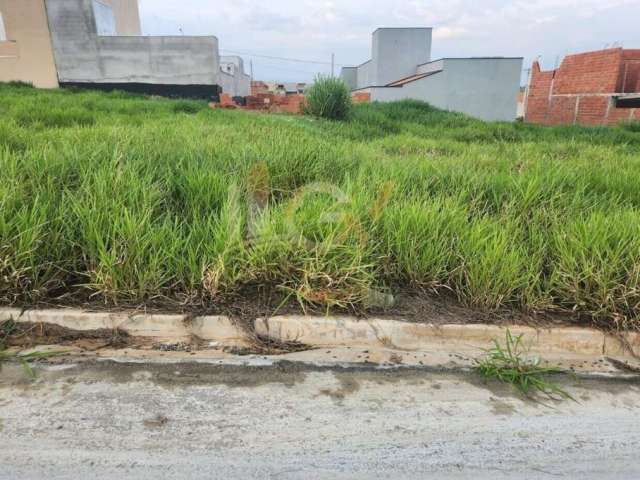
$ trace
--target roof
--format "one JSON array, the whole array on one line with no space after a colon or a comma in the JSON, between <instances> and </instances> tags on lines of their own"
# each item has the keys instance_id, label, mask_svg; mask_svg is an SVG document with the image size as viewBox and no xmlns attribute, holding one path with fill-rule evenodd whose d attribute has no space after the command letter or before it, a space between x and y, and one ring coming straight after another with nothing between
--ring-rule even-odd
<instances>
[{"instance_id":1,"label":"roof","mask_svg":"<svg viewBox=\"0 0 640 480\"><path fill-rule=\"evenodd\" d=\"M514 57L492 56L485 56L483 57L444 57L426 62L422 64L418 65L419 66L426 65L437 62L445 60L523 60L524 57Z\"/></svg>"},{"instance_id":2,"label":"roof","mask_svg":"<svg viewBox=\"0 0 640 480\"><path fill-rule=\"evenodd\" d=\"M442 72L444 70L438 70L434 71L420 74L416 74L397 80L386 85L388 87L402 86L409 83L413 82L426 77Z\"/></svg>"},{"instance_id":3,"label":"roof","mask_svg":"<svg viewBox=\"0 0 640 480\"><path fill-rule=\"evenodd\" d=\"M379 30L433 30L433 27L378 27L372 32L374 33Z\"/></svg>"}]
</instances>

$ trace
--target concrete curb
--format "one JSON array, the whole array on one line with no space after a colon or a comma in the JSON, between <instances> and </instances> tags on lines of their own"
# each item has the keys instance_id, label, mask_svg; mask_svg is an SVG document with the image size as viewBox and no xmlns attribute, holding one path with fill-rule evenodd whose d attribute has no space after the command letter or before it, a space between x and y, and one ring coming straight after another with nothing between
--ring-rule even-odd
<instances>
[{"instance_id":1,"label":"concrete curb","mask_svg":"<svg viewBox=\"0 0 640 480\"><path fill-rule=\"evenodd\" d=\"M279 341L296 341L307 344L326 347L347 346L368 346L372 348L387 348L409 351L450 348L467 349L484 349L492 347L494 339L504 340L507 328L515 335L523 334L526 343L531 349L531 353L576 353L590 355L634 356L640 353L640 334L633 332L626 333L624 340L592 328L564 327L541 329L523 326L502 326L478 324L451 324L441 325L410 323L400 321L374 318L361 320L345 317L277 316L255 320L255 331L260 335Z\"/></svg>"},{"instance_id":2,"label":"concrete curb","mask_svg":"<svg viewBox=\"0 0 640 480\"><path fill-rule=\"evenodd\" d=\"M478 324L451 324L441 325L410 323L399 320L377 319L359 319L348 317L317 317L292 315L255 319L254 326L257 334L276 341L295 341L316 347L356 347L408 351L478 350L490 348L494 339L503 340L508 327L514 335L523 334L527 345L533 354L560 353L602 356L633 357L640 354L640 333L627 332L622 339L591 328L565 327L539 329L523 326L502 326ZM196 338L212 342L212 346L247 345L251 343L246 332L227 316L212 316L190 317L186 315L130 314L119 312L87 312L75 309L43 310L22 310L6 308L0 310L0 321L12 319L17 322L48 323L78 331L85 331L101 329L120 329L135 337L145 337L171 342L187 341Z\"/></svg>"},{"instance_id":3,"label":"concrete curb","mask_svg":"<svg viewBox=\"0 0 640 480\"><path fill-rule=\"evenodd\" d=\"M87 331L103 329L113 330L119 329L134 337L142 337L151 338L161 341L168 341L177 342L188 341L196 337L202 340L219 343L223 345L244 345L248 342L245 332L226 316L205 316L192 318L186 315L130 314L119 312L89 312L73 309L45 310L29 310L22 312L17 309L0 309L0 322L11 319L19 323L47 323L77 331Z\"/></svg>"}]
</instances>

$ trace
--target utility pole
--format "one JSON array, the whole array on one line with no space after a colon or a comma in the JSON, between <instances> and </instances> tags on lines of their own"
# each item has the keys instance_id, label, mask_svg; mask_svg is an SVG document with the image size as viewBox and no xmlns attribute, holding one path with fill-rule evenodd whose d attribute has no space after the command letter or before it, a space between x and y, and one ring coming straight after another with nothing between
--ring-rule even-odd
<instances>
[{"instance_id":1,"label":"utility pole","mask_svg":"<svg viewBox=\"0 0 640 480\"><path fill-rule=\"evenodd\" d=\"M253 63L251 59L250 62L250 75L251 81L254 81L253 67Z\"/></svg>"},{"instance_id":2,"label":"utility pole","mask_svg":"<svg viewBox=\"0 0 640 480\"><path fill-rule=\"evenodd\" d=\"M331 55L331 76L333 79L334 75L335 57L335 55L333 52Z\"/></svg>"}]
</instances>

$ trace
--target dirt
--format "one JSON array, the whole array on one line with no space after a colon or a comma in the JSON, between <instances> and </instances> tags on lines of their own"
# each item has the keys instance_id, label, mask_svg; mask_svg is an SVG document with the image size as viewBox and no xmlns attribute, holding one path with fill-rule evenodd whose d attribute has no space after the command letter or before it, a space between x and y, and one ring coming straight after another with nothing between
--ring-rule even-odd
<instances>
[{"instance_id":1,"label":"dirt","mask_svg":"<svg viewBox=\"0 0 640 480\"><path fill-rule=\"evenodd\" d=\"M336 375L336 377L341 385L335 389L321 389L318 394L327 396L331 398L339 404L349 395L355 393L360 390L360 384L356 378L352 377L348 377L344 375Z\"/></svg>"},{"instance_id":2,"label":"dirt","mask_svg":"<svg viewBox=\"0 0 640 480\"><path fill-rule=\"evenodd\" d=\"M53 324L43 323L17 323L10 321L0 322L0 343L6 347L13 347L30 348L40 345L59 345L66 346L71 345L88 350L95 350L108 347L115 348L122 348L134 345L138 340L134 342L127 332L117 329L113 330L105 329L82 331L73 330Z\"/></svg>"},{"instance_id":3,"label":"dirt","mask_svg":"<svg viewBox=\"0 0 640 480\"><path fill-rule=\"evenodd\" d=\"M151 429L155 428L159 428L167 424L169 420L166 416L159 414L152 418L146 419L143 421L143 425L147 428Z\"/></svg>"},{"instance_id":4,"label":"dirt","mask_svg":"<svg viewBox=\"0 0 640 480\"><path fill-rule=\"evenodd\" d=\"M445 292L423 291L412 290L401 287L392 288L394 304L387 308L371 307L332 308L329 313L333 315L350 315L361 318L371 317L401 319L408 322L439 324L462 324L479 323L503 325L516 324L539 327L587 325L596 326L592 319L569 313L553 312L526 312L518 310L502 309L495 311L487 311L462 305L453 294ZM294 299L285 297L280 291L265 286L248 286L243 288L234 295L216 300L188 302L183 299L167 299L150 301L144 304L112 305L107 303L66 296L64 303L43 302L5 306L28 308L52 308L75 307L90 311L102 311L125 310L134 313L179 313L193 316L212 315L225 315L238 320L241 325L249 325L255 318L279 315L327 315L327 309L308 305L303 306Z\"/></svg>"}]
</instances>

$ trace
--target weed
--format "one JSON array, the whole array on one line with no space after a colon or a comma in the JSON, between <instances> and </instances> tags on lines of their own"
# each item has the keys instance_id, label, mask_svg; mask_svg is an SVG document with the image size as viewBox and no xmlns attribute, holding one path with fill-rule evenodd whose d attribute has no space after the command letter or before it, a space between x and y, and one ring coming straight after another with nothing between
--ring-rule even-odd
<instances>
[{"instance_id":1,"label":"weed","mask_svg":"<svg viewBox=\"0 0 640 480\"><path fill-rule=\"evenodd\" d=\"M503 347L497 339L493 339L494 347L486 352L485 357L477 361L476 369L485 379L495 379L512 385L522 394L527 397L531 397L536 393L540 393L551 399L573 399L569 393L564 390L557 384L547 379L549 375L563 373L561 368L550 366L542 366L540 358L530 356L523 343L523 335L513 336L507 328L505 343Z\"/></svg>"}]
</instances>

